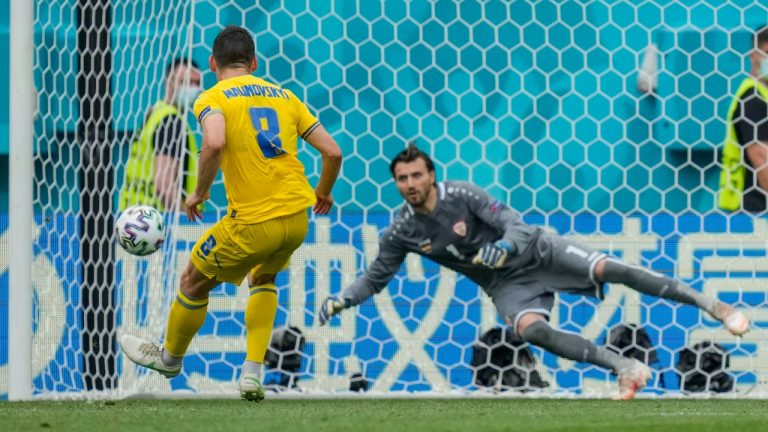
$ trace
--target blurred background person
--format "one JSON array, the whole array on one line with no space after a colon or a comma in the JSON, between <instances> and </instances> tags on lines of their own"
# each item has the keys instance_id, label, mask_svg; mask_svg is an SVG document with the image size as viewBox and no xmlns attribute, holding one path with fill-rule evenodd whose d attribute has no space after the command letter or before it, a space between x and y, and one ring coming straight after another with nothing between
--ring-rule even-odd
<instances>
[{"instance_id":1,"label":"blurred background person","mask_svg":"<svg viewBox=\"0 0 768 432\"><path fill-rule=\"evenodd\" d=\"M192 60L184 57L175 59L168 64L165 70L165 91L163 99L159 100L149 109L144 123L131 147L130 154L125 166L125 180L119 197L119 210L138 204L150 205L161 211L166 210L177 210L194 188L197 181L198 146L194 134L185 118L186 114L201 91L201 74L198 65Z\"/></svg>"},{"instance_id":2,"label":"blurred background person","mask_svg":"<svg viewBox=\"0 0 768 432\"><path fill-rule=\"evenodd\" d=\"M757 30L753 38L753 46L749 55L751 67L750 75L744 78L737 90L728 112L726 127L726 138L721 159L722 166L718 204L721 209L731 211L742 209L749 212L764 212L766 208L766 195L768 188L768 26L764 26Z\"/></svg>"}]
</instances>

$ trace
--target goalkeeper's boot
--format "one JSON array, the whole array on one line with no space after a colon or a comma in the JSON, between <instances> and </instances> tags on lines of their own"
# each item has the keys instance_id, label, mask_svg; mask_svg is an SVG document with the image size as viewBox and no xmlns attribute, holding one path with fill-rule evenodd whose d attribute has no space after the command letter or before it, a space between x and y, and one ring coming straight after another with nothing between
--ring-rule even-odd
<instances>
[{"instance_id":1,"label":"goalkeeper's boot","mask_svg":"<svg viewBox=\"0 0 768 432\"><path fill-rule=\"evenodd\" d=\"M243 373L239 380L239 386L241 398L244 400L249 401L259 402L265 398L265 391L258 374Z\"/></svg>"},{"instance_id":2,"label":"goalkeeper's boot","mask_svg":"<svg viewBox=\"0 0 768 432\"><path fill-rule=\"evenodd\" d=\"M123 335L120 340L121 349L126 356L132 361L137 364L156 371L168 378L176 377L181 372L182 364L172 366L167 365L163 362L162 355L162 348L157 344L138 338L128 335Z\"/></svg>"},{"instance_id":3,"label":"goalkeeper's boot","mask_svg":"<svg viewBox=\"0 0 768 432\"><path fill-rule=\"evenodd\" d=\"M732 306L722 302L718 302L712 315L716 319L722 322L725 328L734 336L740 336L746 333L749 329L750 324L749 320L745 314Z\"/></svg>"},{"instance_id":4,"label":"goalkeeper's boot","mask_svg":"<svg viewBox=\"0 0 768 432\"><path fill-rule=\"evenodd\" d=\"M625 368L618 371L619 394L616 399L621 400L629 400L633 399L636 393L640 390L645 387L647 382L651 376L651 371L649 367L643 363L635 359L630 365Z\"/></svg>"}]
</instances>

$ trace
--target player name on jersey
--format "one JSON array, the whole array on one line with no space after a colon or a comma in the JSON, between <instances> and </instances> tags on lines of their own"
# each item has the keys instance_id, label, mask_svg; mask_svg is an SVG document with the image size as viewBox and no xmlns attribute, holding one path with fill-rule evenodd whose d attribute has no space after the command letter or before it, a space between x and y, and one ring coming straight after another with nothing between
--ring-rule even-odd
<instances>
[{"instance_id":1,"label":"player name on jersey","mask_svg":"<svg viewBox=\"0 0 768 432\"><path fill-rule=\"evenodd\" d=\"M290 94L281 88L274 87L255 84L248 84L223 90L223 93L228 99L236 97L263 96L264 97L281 98L288 100L290 99Z\"/></svg>"}]
</instances>

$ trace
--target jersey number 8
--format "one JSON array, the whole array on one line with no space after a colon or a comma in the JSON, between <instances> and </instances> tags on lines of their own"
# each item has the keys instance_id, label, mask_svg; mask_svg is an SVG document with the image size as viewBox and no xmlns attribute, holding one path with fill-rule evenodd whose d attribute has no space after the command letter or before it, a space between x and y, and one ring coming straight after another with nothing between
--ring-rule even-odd
<instances>
[{"instance_id":1,"label":"jersey number 8","mask_svg":"<svg viewBox=\"0 0 768 432\"><path fill-rule=\"evenodd\" d=\"M277 114L274 109L265 107L260 108L250 107L249 112L253 127L256 131L256 138L263 155L267 158L272 158L284 154L285 150L282 147L282 143L279 136L280 130L279 122Z\"/></svg>"}]
</instances>

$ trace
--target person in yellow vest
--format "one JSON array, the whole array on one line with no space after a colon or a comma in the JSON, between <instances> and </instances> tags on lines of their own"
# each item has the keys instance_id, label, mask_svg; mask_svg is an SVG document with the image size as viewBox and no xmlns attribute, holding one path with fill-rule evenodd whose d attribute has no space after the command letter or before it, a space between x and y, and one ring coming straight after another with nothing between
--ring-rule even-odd
<instances>
[{"instance_id":1,"label":"person in yellow vest","mask_svg":"<svg viewBox=\"0 0 768 432\"><path fill-rule=\"evenodd\" d=\"M194 190L197 180L198 147L193 133L184 117L201 91L201 75L199 67L194 61L186 58L177 58L170 62L165 69L165 96L150 108L143 126L136 140L131 144L130 154L125 167L125 180L120 192L119 201L119 211L133 205L150 205L161 211L166 210L180 210L185 199Z\"/></svg>"},{"instance_id":2,"label":"person in yellow vest","mask_svg":"<svg viewBox=\"0 0 768 432\"><path fill-rule=\"evenodd\" d=\"M308 231L310 207L315 214L328 214L334 202L331 192L340 170L342 155L338 145L304 103L288 89L252 75L257 67L254 40L243 27L227 26L214 39L209 65L219 82L199 96L194 105L194 111L203 132L203 143L200 155L197 185L185 202L187 216L192 222L203 217L198 206L209 198L210 188L219 169L223 174L228 206L226 215L204 233L191 250L189 263L181 276L179 291L170 307L163 345L124 334L120 340L121 349L130 360L171 378L181 374L183 358L194 336L205 322L210 290L224 282L240 285L247 276L250 293L245 308L246 354L238 383L241 398L259 402L265 395L261 373L278 305L275 278L290 262L292 254L303 242ZM320 175L314 188L310 185L299 157L299 137L320 153L321 161Z\"/></svg>"},{"instance_id":3,"label":"person in yellow vest","mask_svg":"<svg viewBox=\"0 0 768 432\"><path fill-rule=\"evenodd\" d=\"M756 31L753 41L753 48L750 54L751 72L740 85L728 110L726 128L726 137L721 159L720 189L718 199L718 205L721 209L729 211L742 210L755 213L760 213L766 211L766 198L768 191L768 25Z\"/></svg>"}]
</instances>

